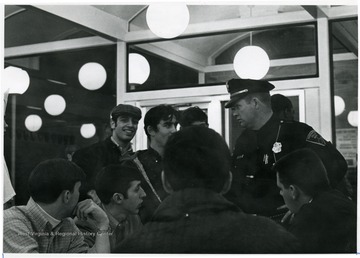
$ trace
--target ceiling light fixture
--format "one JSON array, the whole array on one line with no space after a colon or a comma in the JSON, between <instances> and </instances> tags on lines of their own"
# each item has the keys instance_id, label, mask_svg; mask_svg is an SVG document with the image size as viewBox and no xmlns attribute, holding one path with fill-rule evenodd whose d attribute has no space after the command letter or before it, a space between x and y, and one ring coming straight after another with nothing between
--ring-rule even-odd
<instances>
[{"instance_id":1,"label":"ceiling light fixture","mask_svg":"<svg viewBox=\"0 0 360 258\"><path fill-rule=\"evenodd\" d=\"M79 81L81 85L85 88L89 90L96 90L100 88L105 84L107 76L105 68L100 64L94 62L90 62L85 64L80 68L78 75Z\"/></svg>"},{"instance_id":2,"label":"ceiling light fixture","mask_svg":"<svg viewBox=\"0 0 360 258\"><path fill-rule=\"evenodd\" d=\"M11 94L23 94L28 88L30 84L30 78L26 70L11 66L8 66L8 67L4 69L4 83L3 92L9 90L8 93Z\"/></svg>"},{"instance_id":3,"label":"ceiling light fixture","mask_svg":"<svg viewBox=\"0 0 360 258\"><path fill-rule=\"evenodd\" d=\"M92 137L94 136L96 132L96 128L94 124L90 123L86 124L82 124L81 129L80 127L80 132L82 136L83 137L87 139Z\"/></svg>"},{"instance_id":4,"label":"ceiling light fixture","mask_svg":"<svg viewBox=\"0 0 360 258\"><path fill-rule=\"evenodd\" d=\"M335 112L335 116L339 116L340 115L344 112L345 108L345 103L343 99L339 96L336 96L335 94L334 99L334 104Z\"/></svg>"},{"instance_id":5,"label":"ceiling light fixture","mask_svg":"<svg viewBox=\"0 0 360 258\"><path fill-rule=\"evenodd\" d=\"M347 117L349 124L354 127L358 127L358 112L357 110L355 111L350 111Z\"/></svg>"},{"instance_id":6,"label":"ceiling light fixture","mask_svg":"<svg viewBox=\"0 0 360 258\"><path fill-rule=\"evenodd\" d=\"M42 124L42 120L40 116L32 114L32 115L27 116L25 120L25 127L31 132L35 132L39 130L41 128Z\"/></svg>"},{"instance_id":7,"label":"ceiling light fixture","mask_svg":"<svg viewBox=\"0 0 360 258\"><path fill-rule=\"evenodd\" d=\"M270 66L270 60L267 54L263 49L258 46L252 46L252 31L250 31L250 45L242 48L237 52L234 58L233 65L235 71L238 76L243 79L261 79L266 75L269 70ZM252 10L253 6L249 6L250 10L250 17L252 17Z\"/></svg>"},{"instance_id":8,"label":"ceiling light fixture","mask_svg":"<svg viewBox=\"0 0 360 258\"><path fill-rule=\"evenodd\" d=\"M190 16L188 8L186 4L176 3L157 3L155 4L150 4L147 9L146 16L146 20L149 27L152 32L159 37L164 38L174 38L178 36L183 33L189 24Z\"/></svg>"},{"instance_id":9,"label":"ceiling light fixture","mask_svg":"<svg viewBox=\"0 0 360 258\"><path fill-rule=\"evenodd\" d=\"M46 98L44 103L44 107L47 113L53 116L57 116L63 113L66 107L66 103L64 98L62 96L55 94L53 95L51 95Z\"/></svg>"},{"instance_id":10,"label":"ceiling light fixture","mask_svg":"<svg viewBox=\"0 0 360 258\"><path fill-rule=\"evenodd\" d=\"M129 83L132 84L143 84L148 78L150 74L150 67L149 63L145 57L139 54L135 53L130 53L129 56L129 75L128 73L129 79Z\"/></svg>"}]
</instances>

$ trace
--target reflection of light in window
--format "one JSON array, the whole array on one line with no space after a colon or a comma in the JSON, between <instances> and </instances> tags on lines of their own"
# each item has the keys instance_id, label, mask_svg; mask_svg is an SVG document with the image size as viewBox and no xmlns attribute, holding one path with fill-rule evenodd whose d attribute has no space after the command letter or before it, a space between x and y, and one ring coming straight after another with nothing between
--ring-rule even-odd
<instances>
[{"instance_id":1,"label":"reflection of light in window","mask_svg":"<svg viewBox=\"0 0 360 258\"><path fill-rule=\"evenodd\" d=\"M88 124L83 124L80 129L80 131L81 135L85 138L90 138L94 136L96 132L96 126L95 128L94 124L90 123Z\"/></svg>"},{"instance_id":2,"label":"reflection of light in window","mask_svg":"<svg viewBox=\"0 0 360 258\"><path fill-rule=\"evenodd\" d=\"M335 114L335 116L338 116L344 112L345 108L345 104L344 100L340 97L335 95L334 98Z\"/></svg>"},{"instance_id":3,"label":"reflection of light in window","mask_svg":"<svg viewBox=\"0 0 360 258\"><path fill-rule=\"evenodd\" d=\"M94 62L90 62L85 64L80 68L78 76L80 84L85 88L89 90L96 90L102 87L104 84L106 80L107 76L105 68L100 64Z\"/></svg>"},{"instance_id":4,"label":"reflection of light in window","mask_svg":"<svg viewBox=\"0 0 360 258\"><path fill-rule=\"evenodd\" d=\"M19 94L23 94L28 88L30 84L30 78L28 74L25 70L11 66L10 66L4 69L4 85L3 90L4 92L8 90L9 88L9 94L13 94L15 93Z\"/></svg>"},{"instance_id":5,"label":"reflection of light in window","mask_svg":"<svg viewBox=\"0 0 360 258\"><path fill-rule=\"evenodd\" d=\"M350 111L347 118L350 125L354 127L357 127L358 125L358 111Z\"/></svg>"},{"instance_id":6,"label":"reflection of light in window","mask_svg":"<svg viewBox=\"0 0 360 258\"><path fill-rule=\"evenodd\" d=\"M234 58L233 66L236 73L240 78L245 79L260 79L264 77L267 73L269 69L270 65L270 61L268 56L266 52L261 48L257 46L247 46L240 49L236 54Z\"/></svg>"},{"instance_id":7,"label":"reflection of light in window","mask_svg":"<svg viewBox=\"0 0 360 258\"><path fill-rule=\"evenodd\" d=\"M46 98L44 103L44 107L47 113L53 116L55 116L59 115L63 113L66 107L66 103L64 98L62 96L54 94L55 95L51 95Z\"/></svg>"},{"instance_id":8,"label":"reflection of light in window","mask_svg":"<svg viewBox=\"0 0 360 258\"><path fill-rule=\"evenodd\" d=\"M173 3L169 4L165 3L159 4L150 4L147 10L146 15L146 20L149 27L152 32L156 35L162 38L173 38L178 36L183 33L188 25L190 19L189 10L185 4L177 3Z\"/></svg>"},{"instance_id":9,"label":"reflection of light in window","mask_svg":"<svg viewBox=\"0 0 360 258\"><path fill-rule=\"evenodd\" d=\"M148 78L150 74L150 66L146 58L139 54L135 53L130 53L129 56L129 83L143 84Z\"/></svg>"},{"instance_id":10,"label":"reflection of light in window","mask_svg":"<svg viewBox=\"0 0 360 258\"><path fill-rule=\"evenodd\" d=\"M41 128L42 124L42 119L37 115L29 115L25 120L25 126L29 131L34 132L38 131Z\"/></svg>"}]
</instances>

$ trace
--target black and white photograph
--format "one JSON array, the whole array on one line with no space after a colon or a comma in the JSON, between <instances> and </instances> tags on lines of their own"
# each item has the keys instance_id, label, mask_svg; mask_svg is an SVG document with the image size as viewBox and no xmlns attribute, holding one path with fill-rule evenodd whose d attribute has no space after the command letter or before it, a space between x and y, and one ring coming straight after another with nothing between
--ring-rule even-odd
<instances>
[{"instance_id":1,"label":"black and white photograph","mask_svg":"<svg viewBox=\"0 0 360 258\"><path fill-rule=\"evenodd\" d=\"M4 101L2 125L3 177L1 182L3 201L0 246L4 258L20 253L73 254L85 253L120 256L155 254L172 255L239 254L264 255L287 254L357 254L359 245L357 220L358 128L358 4L357 0L317 1L190 1L56 1L0 2L2 26L0 30L3 65L1 69L1 89Z\"/></svg>"}]
</instances>

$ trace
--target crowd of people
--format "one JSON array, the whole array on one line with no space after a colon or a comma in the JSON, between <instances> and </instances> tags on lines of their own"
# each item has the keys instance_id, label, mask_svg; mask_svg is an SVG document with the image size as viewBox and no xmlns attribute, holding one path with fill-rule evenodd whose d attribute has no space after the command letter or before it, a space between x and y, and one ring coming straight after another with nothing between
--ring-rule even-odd
<instances>
[{"instance_id":1,"label":"crowd of people","mask_svg":"<svg viewBox=\"0 0 360 258\"><path fill-rule=\"evenodd\" d=\"M131 143L138 129L138 124L143 115L138 107L119 103L110 113L111 137L75 152L71 161L63 159L52 159L41 162L31 173L28 186L30 198L26 206L14 206L4 211L4 253L82 253L86 252L107 253L214 253L225 254L356 253L356 205L351 199L346 181L347 164L340 152L309 125L294 120L294 110L289 99L279 94L271 96L270 91L275 87L267 81L245 79L232 79L226 83L231 100L225 104L244 130L236 141L235 148L231 151L222 136L210 128L207 114L197 106L180 111L167 104L152 107L144 116L144 130L148 138L148 149L134 152Z\"/></svg>"}]
</instances>

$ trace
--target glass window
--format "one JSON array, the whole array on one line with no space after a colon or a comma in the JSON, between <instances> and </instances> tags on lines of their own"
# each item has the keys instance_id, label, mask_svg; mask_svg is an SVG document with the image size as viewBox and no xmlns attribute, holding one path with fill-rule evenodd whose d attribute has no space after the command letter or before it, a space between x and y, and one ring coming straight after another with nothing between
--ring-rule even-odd
<instances>
[{"instance_id":1,"label":"glass window","mask_svg":"<svg viewBox=\"0 0 360 258\"><path fill-rule=\"evenodd\" d=\"M357 149L358 105L358 22L356 18L352 20L348 20L334 21L330 23L331 33L332 58L333 76L332 80L334 99L334 116L335 132L336 146L345 158L348 164L348 172L347 177L352 186L354 192L356 192L357 173ZM352 194L356 199L356 193Z\"/></svg>"},{"instance_id":2,"label":"glass window","mask_svg":"<svg viewBox=\"0 0 360 258\"><path fill-rule=\"evenodd\" d=\"M252 45L260 47L265 50L271 61L271 67L263 79L272 80L313 77L317 77L316 38L316 24L297 25L250 31L239 31L228 33L170 40L129 44L128 53L138 53L146 58L150 66L150 74L147 80L141 84L128 84L128 91L143 91L161 89L185 88L187 87L216 85L221 84L232 78L238 78L232 64L237 51L246 46Z\"/></svg>"},{"instance_id":3,"label":"glass window","mask_svg":"<svg viewBox=\"0 0 360 258\"><path fill-rule=\"evenodd\" d=\"M116 61L116 46L102 47L75 51L52 53L35 56L5 60L5 67L12 66L19 67L27 71L30 77L30 85L23 95L11 94L8 97L5 119L8 126L4 136L4 154L10 171L15 168L15 184L17 191L16 204L25 204L28 198L26 188L28 175L39 162L51 158L71 158L71 154L76 150L101 140L110 134L109 121L109 113L116 103L116 77L115 73ZM78 75L80 68L87 62L95 62L103 66L107 75L105 83L102 87L96 90L85 89L79 82ZM51 95L58 95L62 97L66 104L64 112L57 115L50 115L45 109L45 100ZM29 115L38 115L43 123L38 131L30 131L24 123ZM96 129L95 135L89 138L84 138L80 131L81 125L93 123ZM60 101L56 99L48 103L53 109L61 105ZM87 137L92 136L88 133Z\"/></svg>"}]
</instances>

